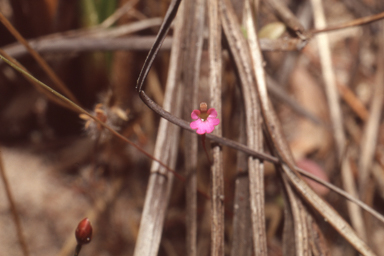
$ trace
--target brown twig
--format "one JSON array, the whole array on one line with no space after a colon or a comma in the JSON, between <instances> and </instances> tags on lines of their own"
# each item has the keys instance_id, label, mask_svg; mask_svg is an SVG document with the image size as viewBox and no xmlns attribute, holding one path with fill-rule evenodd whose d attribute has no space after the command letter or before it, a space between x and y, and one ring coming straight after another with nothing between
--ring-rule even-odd
<instances>
[{"instance_id":1,"label":"brown twig","mask_svg":"<svg viewBox=\"0 0 384 256\"><path fill-rule=\"evenodd\" d=\"M30 46L40 53L58 53L96 51L115 51L119 50L130 51L146 51L150 49L155 41L155 36L130 36L132 37L114 38L89 38L85 37L73 38L64 38L56 40L49 39L39 40L30 40ZM19 58L28 53L22 45L18 44L13 44L3 48L9 55L15 58ZM164 41L163 46L160 50L170 50L172 45L172 37L167 37Z\"/></svg>"},{"instance_id":2,"label":"brown twig","mask_svg":"<svg viewBox=\"0 0 384 256\"><path fill-rule=\"evenodd\" d=\"M10 207L14 223L15 223L16 230L18 239L24 256L29 256L29 252L27 244L23 233L23 229L22 226L16 206L12 193L8 179L5 171L4 164L2 158L2 153L0 148L0 172L1 178L3 181L6 194Z\"/></svg>"},{"instance_id":3,"label":"brown twig","mask_svg":"<svg viewBox=\"0 0 384 256\"><path fill-rule=\"evenodd\" d=\"M253 150L244 145L234 141L226 139L227 138L217 136L213 134L206 134L207 138L220 144L234 149L244 153L250 156L276 164L280 165L280 160L276 157L263 153ZM373 209L359 200L349 195L349 194L333 185L320 179L313 175L301 169L296 168L296 170L305 176L329 188L345 198L357 204L364 209L369 212L377 218L384 223L384 217ZM177 125L186 130L188 130L193 133L196 132L190 128L188 122L174 116L160 107L147 96L143 90L139 93L141 98L146 105L156 113L165 119Z\"/></svg>"},{"instance_id":4,"label":"brown twig","mask_svg":"<svg viewBox=\"0 0 384 256\"><path fill-rule=\"evenodd\" d=\"M295 32L300 39L305 40L307 39L306 32L303 26L297 18L290 10L285 4L283 1L279 0L268 0L270 1L265 1L265 2L275 13L289 28Z\"/></svg>"},{"instance_id":5,"label":"brown twig","mask_svg":"<svg viewBox=\"0 0 384 256\"><path fill-rule=\"evenodd\" d=\"M194 132L189 126L189 123L174 116L160 107L147 96L143 90L143 85L147 74L150 68L150 62L153 62L160 47L161 43L167 33L163 30L160 36L159 34L158 40L149 53L145 64L138 80L136 87L140 97L146 105L159 115L171 122L189 131ZM292 170L288 169L286 172L292 182L300 192L308 201L311 196L315 202L313 206L329 220L332 219L332 224L337 225L339 231L346 231L342 234L348 236L348 238L353 240L357 239L354 235L354 233L350 234L350 229L343 219L338 220L339 216L312 191L305 182L298 178L296 174L291 173ZM207 137L223 145L229 146L241 151L249 155L272 162L277 164L281 164L278 158L263 153L257 152L241 144L212 134L208 134ZM369 211L382 221L384 220L383 216L382 216L366 205L342 191L336 189L336 191L350 200L352 200ZM169 27L172 20L172 14L177 11L178 0L175 0L170 4L173 9L169 10L162 28L166 31L167 23ZM366 249L365 245L360 243L358 239L358 244L355 244L359 250L364 250ZM334 188L334 185L328 184L328 188ZM306 173L306 176L312 176L302 170L301 173ZM322 213L323 210L326 213ZM337 222L333 222L334 219Z\"/></svg>"},{"instance_id":6,"label":"brown twig","mask_svg":"<svg viewBox=\"0 0 384 256\"><path fill-rule=\"evenodd\" d=\"M69 108L73 109L75 112L83 114L87 116L91 119L99 124L104 128L111 132L115 136L119 138L135 148L140 152L149 158L157 162L166 169L170 172L174 174L176 177L182 181L186 180L184 177L177 173L171 168L157 159L140 147L109 126L105 123L101 121L96 117L87 112L87 111L67 98L46 85L35 78L16 64L13 63L5 58L0 54L0 58L6 62L9 65L14 68L23 75L27 76L27 77L40 85L44 89L49 91L61 101L65 104L67 104Z\"/></svg>"},{"instance_id":7,"label":"brown twig","mask_svg":"<svg viewBox=\"0 0 384 256\"><path fill-rule=\"evenodd\" d=\"M344 29L349 27L353 27L357 26L366 25L373 22L383 19L384 19L384 12L378 14L353 20L339 25L331 26L324 28L318 28L313 30L308 33L313 34L317 34L321 33L334 31L337 30Z\"/></svg>"}]
</instances>

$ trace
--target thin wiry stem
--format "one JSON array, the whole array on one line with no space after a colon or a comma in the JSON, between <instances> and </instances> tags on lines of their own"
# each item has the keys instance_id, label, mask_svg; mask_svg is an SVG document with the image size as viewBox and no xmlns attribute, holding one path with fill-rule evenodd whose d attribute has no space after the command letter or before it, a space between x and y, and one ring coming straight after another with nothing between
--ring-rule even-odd
<instances>
[{"instance_id":1,"label":"thin wiry stem","mask_svg":"<svg viewBox=\"0 0 384 256\"><path fill-rule=\"evenodd\" d=\"M151 167L151 174L149 179L141 221L138 236L135 247L134 256L150 256L158 255L162 232L167 210L168 202L171 195L171 191L173 182L173 176L163 168L158 163L154 161ZM179 127L172 124L163 119L161 119L156 139L154 154L155 158L159 159L174 168L176 164L179 135ZM180 76L180 48L178 43L172 51L170 67L168 74L168 78L163 103L164 108L172 112L177 116L181 114L182 96L181 98L182 88L177 86ZM179 36L182 24L178 16L175 33Z\"/></svg>"},{"instance_id":2,"label":"thin wiry stem","mask_svg":"<svg viewBox=\"0 0 384 256\"><path fill-rule=\"evenodd\" d=\"M1 55L0 54L0 58L6 62L9 65L15 69L22 74L26 76L38 84L43 88L55 96L75 110L79 113L84 114L102 126L116 136L135 148L149 158L157 162L162 166L175 175L179 179L183 181L185 180L185 178L173 170L168 166L157 159L140 147L106 124L102 122L97 118L89 113L84 109L75 103L59 93L37 79Z\"/></svg>"},{"instance_id":3,"label":"thin wiry stem","mask_svg":"<svg viewBox=\"0 0 384 256\"><path fill-rule=\"evenodd\" d=\"M270 155L253 150L244 145L234 141L221 137L211 134L205 135L211 140L224 146L227 146L234 149L242 152L250 156L276 164L281 164L278 158ZM357 204L362 208L373 215L379 220L384 223L384 217L379 213L370 207L359 200L353 197L341 189L327 182L322 180L306 171L296 167L296 171L305 176L323 185L347 199ZM144 91L140 91L140 96L144 103L156 113L162 117L186 130L195 133L195 131L190 128L188 122L179 118L174 116L160 107L147 96Z\"/></svg>"},{"instance_id":4,"label":"thin wiry stem","mask_svg":"<svg viewBox=\"0 0 384 256\"><path fill-rule=\"evenodd\" d=\"M161 26L156 38L157 38L150 51L139 75L139 77L137 81L136 89L139 93L142 89L142 87L151 67L154 60L157 54L164 39L170 28L171 24L175 17L177 13L178 8L181 2L181 0L172 0L166 14L164 18L163 24Z\"/></svg>"},{"instance_id":5,"label":"thin wiry stem","mask_svg":"<svg viewBox=\"0 0 384 256\"><path fill-rule=\"evenodd\" d=\"M119 133L115 131L110 127L65 97L40 81L8 60L4 56L0 55L0 58L3 60L9 65L32 80L64 102L72 107L78 112L86 115L99 124L108 130L114 135L129 144L133 146L152 160L157 161L153 157ZM207 134L207 138L224 146L227 146L259 159L271 162L271 163L280 164L280 161L275 157L265 153L255 151L240 143L221 137L211 134ZM296 170L305 176L327 187L347 199L355 203L384 223L384 217L366 204L351 196L349 194L333 185L320 179L313 175L297 167ZM142 89L139 95L140 97L146 105L156 113L162 117L188 131L195 133L195 131L190 128L188 122L177 117L164 110L148 97ZM171 168L164 164L160 164L165 168L171 172L182 181L186 181L184 177L174 172Z\"/></svg>"},{"instance_id":6,"label":"thin wiry stem","mask_svg":"<svg viewBox=\"0 0 384 256\"><path fill-rule=\"evenodd\" d=\"M339 25L331 26L324 28L320 28L310 31L311 34L316 34L333 31L343 29L350 27L360 26L362 25L366 25L373 22L383 19L384 19L384 12L378 14L353 20Z\"/></svg>"}]
</instances>

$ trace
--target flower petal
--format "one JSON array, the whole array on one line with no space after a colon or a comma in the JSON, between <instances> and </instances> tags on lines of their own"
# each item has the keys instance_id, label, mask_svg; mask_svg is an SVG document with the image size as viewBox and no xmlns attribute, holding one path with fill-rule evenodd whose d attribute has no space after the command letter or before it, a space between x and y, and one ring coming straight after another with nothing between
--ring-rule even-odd
<instances>
[{"instance_id":1,"label":"flower petal","mask_svg":"<svg viewBox=\"0 0 384 256\"><path fill-rule=\"evenodd\" d=\"M213 126L215 126L219 124L220 123L220 119L208 117L207 122L208 122Z\"/></svg>"},{"instance_id":2,"label":"flower petal","mask_svg":"<svg viewBox=\"0 0 384 256\"><path fill-rule=\"evenodd\" d=\"M210 125L207 125L206 129L206 133L210 133L213 132L213 131L215 127L213 125L209 124Z\"/></svg>"},{"instance_id":3,"label":"flower petal","mask_svg":"<svg viewBox=\"0 0 384 256\"><path fill-rule=\"evenodd\" d=\"M193 129L198 129L200 126L202 122L200 119L197 120L190 123L190 127Z\"/></svg>"},{"instance_id":4,"label":"flower petal","mask_svg":"<svg viewBox=\"0 0 384 256\"><path fill-rule=\"evenodd\" d=\"M216 118L218 114L216 110L214 109L216 108L210 108L207 112L209 115L209 117Z\"/></svg>"},{"instance_id":5,"label":"flower petal","mask_svg":"<svg viewBox=\"0 0 384 256\"><path fill-rule=\"evenodd\" d=\"M200 119L203 118L199 115L202 113L198 110L193 110L191 114L191 118L196 120L190 123L190 127L193 129L197 129L196 133L201 135L206 133L210 133L214 131L215 126L219 124L221 119L217 119L217 111L213 108L211 108L207 111L208 117L206 120Z\"/></svg>"},{"instance_id":6,"label":"flower petal","mask_svg":"<svg viewBox=\"0 0 384 256\"><path fill-rule=\"evenodd\" d=\"M191 118L197 120L195 119L199 119L198 114L199 116L200 112L199 110L193 110L191 114Z\"/></svg>"},{"instance_id":7,"label":"flower petal","mask_svg":"<svg viewBox=\"0 0 384 256\"><path fill-rule=\"evenodd\" d=\"M202 135L206 133L207 132L203 129L200 129L200 128L196 130L196 133Z\"/></svg>"},{"instance_id":8,"label":"flower petal","mask_svg":"<svg viewBox=\"0 0 384 256\"><path fill-rule=\"evenodd\" d=\"M209 122L205 121L203 122L203 120L199 125L198 130L196 132L199 134L209 133L213 131L214 128Z\"/></svg>"}]
</instances>

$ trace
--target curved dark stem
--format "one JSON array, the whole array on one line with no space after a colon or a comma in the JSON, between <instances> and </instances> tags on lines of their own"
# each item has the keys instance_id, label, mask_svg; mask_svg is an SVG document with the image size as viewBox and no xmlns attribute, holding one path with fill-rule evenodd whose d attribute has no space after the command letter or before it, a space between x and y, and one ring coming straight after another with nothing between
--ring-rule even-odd
<instances>
[{"instance_id":1,"label":"curved dark stem","mask_svg":"<svg viewBox=\"0 0 384 256\"><path fill-rule=\"evenodd\" d=\"M181 2L181 0L172 0L166 14L164 18L164 20L160 28L155 41L152 47L149 52L141 71L139 77L137 81L136 90L139 92L141 92L145 80L149 72L153 62L165 38L176 15L179 6Z\"/></svg>"},{"instance_id":2,"label":"curved dark stem","mask_svg":"<svg viewBox=\"0 0 384 256\"><path fill-rule=\"evenodd\" d=\"M271 162L271 163L281 165L279 159L273 156L252 150L246 146L242 144L216 135L210 134L206 134L206 137L222 145L227 146L259 159ZM328 182L322 180L316 176L302 169L295 167L296 171L305 176L311 179L324 186L329 188L345 198L357 204L371 214L384 223L384 217L379 213L371 208L367 205L360 201L355 198L341 189L333 185ZM146 95L144 91L141 91L139 94L144 103L151 109L162 117L176 125L177 125L184 129L194 133L196 131L190 128L189 123L171 114L163 109Z\"/></svg>"},{"instance_id":3,"label":"curved dark stem","mask_svg":"<svg viewBox=\"0 0 384 256\"><path fill-rule=\"evenodd\" d=\"M147 106L162 117L178 126L191 132L196 132L189 127L189 123L173 115L166 111L148 97L143 90L143 84L148 74L154 60L169 29L172 22L176 14L181 1L182 0L172 0L165 17L155 42L149 53L139 76L136 87L140 97ZM228 140L228 139L211 134L207 134L206 137L222 145L230 147L261 160L265 160L275 164L281 165L279 159L273 156L252 150L246 146L234 141ZM326 182L303 170L296 167L294 168L301 174L331 189L351 201L354 202L383 222L384 222L384 217L374 210L362 202L354 198L344 191L327 182ZM176 175L175 171L171 171Z\"/></svg>"},{"instance_id":4,"label":"curved dark stem","mask_svg":"<svg viewBox=\"0 0 384 256\"><path fill-rule=\"evenodd\" d=\"M211 134L206 134L206 137L213 141L214 141L222 145L230 147L245 153L256 158L274 163L280 163L278 158L274 157L270 155L252 150L246 146L237 142L215 135ZM177 117L166 111L148 97L144 91L142 90L139 94L144 103L151 109L162 117L188 131L195 133L195 130L191 129L188 122Z\"/></svg>"}]
</instances>

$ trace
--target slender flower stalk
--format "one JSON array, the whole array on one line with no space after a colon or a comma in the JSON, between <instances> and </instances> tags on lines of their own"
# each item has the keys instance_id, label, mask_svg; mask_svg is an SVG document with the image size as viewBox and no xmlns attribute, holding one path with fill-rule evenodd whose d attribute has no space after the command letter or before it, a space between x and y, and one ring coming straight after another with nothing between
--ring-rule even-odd
<instances>
[{"instance_id":1,"label":"slender flower stalk","mask_svg":"<svg viewBox=\"0 0 384 256\"><path fill-rule=\"evenodd\" d=\"M212 163L209 156L207 149L206 150L205 139L206 138L205 134L202 134L201 137L202 141L202 145L206 154L209 164L212 165Z\"/></svg>"}]
</instances>

